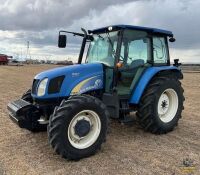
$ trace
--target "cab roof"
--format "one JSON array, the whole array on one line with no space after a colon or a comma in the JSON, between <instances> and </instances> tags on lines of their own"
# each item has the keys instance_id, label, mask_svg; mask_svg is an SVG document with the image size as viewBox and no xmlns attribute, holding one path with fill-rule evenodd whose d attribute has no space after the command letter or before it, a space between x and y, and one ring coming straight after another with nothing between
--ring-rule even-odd
<instances>
[{"instance_id":1,"label":"cab roof","mask_svg":"<svg viewBox=\"0 0 200 175\"><path fill-rule=\"evenodd\" d=\"M88 31L90 33L102 33L110 31L107 29L110 27L112 27L113 32L115 30L125 29L136 30L138 30L145 31L149 33L158 34L165 35L171 37L173 37L173 33L170 31L161 29L146 27L139 26L127 25L113 25L109 26Z\"/></svg>"}]
</instances>

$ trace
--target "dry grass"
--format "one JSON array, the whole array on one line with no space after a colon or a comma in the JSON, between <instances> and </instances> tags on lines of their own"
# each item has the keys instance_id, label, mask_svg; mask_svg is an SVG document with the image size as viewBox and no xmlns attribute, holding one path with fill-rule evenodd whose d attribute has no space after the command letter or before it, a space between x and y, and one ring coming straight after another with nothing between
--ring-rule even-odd
<instances>
[{"instance_id":1,"label":"dry grass","mask_svg":"<svg viewBox=\"0 0 200 175\"><path fill-rule=\"evenodd\" d=\"M24 91L31 86L32 80L35 74L46 69L52 68L52 66L28 66L16 67L2 66L0 69L0 174L17 174L21 175L26 174L127 174L139 174L143 175L148 174L158 174L162 175L181 174L180 167L184 158L191 158L196 166L196 170L195 174L200 174L200 115L199 111L200 103L200 74L196 73L185 73L185 78L183 82L186 100L182 119L181 119L177 128L173 132L159 136L144 132L137 125L129 126L124 126L115 121L111 125L111 131L107 138L107 142L103 145L101 150L95 155L89 158L83 159L77 162L69 161L63 159L56 155L49 145L46 132L34 134L17 126L9 119L6 108L7 103L12 100L19 98Z\"/></svg>"}]
</instances>

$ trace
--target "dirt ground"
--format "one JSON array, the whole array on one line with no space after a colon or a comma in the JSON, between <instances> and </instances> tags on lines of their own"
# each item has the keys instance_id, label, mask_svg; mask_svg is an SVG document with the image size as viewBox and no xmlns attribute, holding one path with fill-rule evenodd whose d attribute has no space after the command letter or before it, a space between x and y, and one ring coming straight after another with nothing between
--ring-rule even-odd
<instances>
[{"instance_id":1,"label":"dirt ground","mask_svg":"<svg viewBox=\"0 0 200 175\"><path fill-rule=\"evenodd\" d=\"M177 128L172 132L165 135L155 135L144 132L136 123L132 126L122 125L116 121L112 121L111 126L111 130L108 136L105 144L103 144L102 148L96 155L76 162L72 161L68 161L55 154L48 142L46 132L34 134L26 130L20 128L9 119L6 107L9 101L19 98L23 92L27 90L31 85L34 75L43 70L51 68L54 66L47 66L36 65L32 66L1 66L0 69L0 174L15 174L20 175L27 174L31 175L46 174L79 174L125 174L158 175L187 174L183 166L183 160L189 158L193 163L194 174L200 174L200 114L199 110L200 106L200 73L185 73L185 78L182 83L185 90L185 95L186 99L184 112Z\"/></svg>"}]
</instances>

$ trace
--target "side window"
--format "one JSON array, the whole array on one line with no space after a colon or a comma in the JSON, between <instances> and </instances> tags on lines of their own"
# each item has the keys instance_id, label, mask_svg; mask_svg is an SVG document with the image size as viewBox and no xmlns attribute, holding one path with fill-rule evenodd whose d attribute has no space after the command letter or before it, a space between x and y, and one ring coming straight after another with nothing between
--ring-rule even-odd
<instances>
[{"instance_id":1,"label":"side window","mask_svg":"<svg viewBox=\"0 0 200 175\"><path fill-rule=\"evenodd\" d=\"M165 38L163 37L153 37L153 49L154 63L167 63L168 59L167 47L166 45Z\"/></svg>"},{"instance_id":2,"label":"side window","mask_svg":"<svg viewBox=\"0 0 200 175\"><path fill-rule=\"evenodd\" d=\"M147 42L148 39L147 38L143 38L143 39L134 40L129 43L128 51L129 49L128 55L127 64L131 64L132 62L132 61L140 59L145 61L144 62L145 64L147 61L148 56L148 52L147 47L148 47Z\"/></svg>"}]
</instances>

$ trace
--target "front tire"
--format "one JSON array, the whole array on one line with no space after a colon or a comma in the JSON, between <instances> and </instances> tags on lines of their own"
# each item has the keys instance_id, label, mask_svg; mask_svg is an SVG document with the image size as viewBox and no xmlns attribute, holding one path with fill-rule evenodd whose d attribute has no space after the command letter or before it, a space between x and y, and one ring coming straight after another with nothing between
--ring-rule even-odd
<instances>
[{"instance_id":1,"label":"front tire","mask_svg":"<svg viewBox=\"0 0 200 175\"><path fill-rule=\"evenodd\" d=\"M27 130L30 130L32 132L37 132L46 131L47 129L47 124L41 124L37 121L39 118L39 116L35 116L31 118L29 117L31 116L27 116L25 117L29 118L29 120L31 123L32 127L31 127ZM27 90L22 96L21 99L22 99L32 104L33 103L33 99L31 95L31 89Z\"/></svg>"},{"instance_id":2,"label":"front tire","mask_svg":"<svg viewBox=\"0 0 200 175\"><path fill-rule=\"evenodd\" d=\"M101 145L105 140L107 131L108 123L108 113L104 104L98 99L94 97L87 95L82 95L78 96L75 96L67 100L63 100L60 106L56 108L53 114L50 118L50 121L48 127L48 135L49 141L54 150L63 157L68 159L77 160L86 157L90 156L96 153L96 151L100 149Z\"/></svg>"},{"instance_id":3,"label":"front tire","mask_svg":"<svg viewBox=\"0 0 200 175\"><path fill-rule=\"evenodd\" d=\"M149 132L157 134L164 134L169 132L173 130L178 124L178 122L181 117L182 110L184 109L183 104L184 98L183 93L183 89L179 80L174 78L166 77L155 77L150 83L144 93L139 104L139 107L137 113L136 112L137 118L139 123L145 131L149 131Z\"/></svg>"},{"instance_id":4,"label":"front tire","mask_svg":"<svg viewBox=\"0 0 200 175\"><path fill-rule=\"evenodd\" d=\"M33 103L33 99L31 95L31 89L27 90L22 96L21 99L22 99L28 102Z\"/></svg>"}]
</instances>

